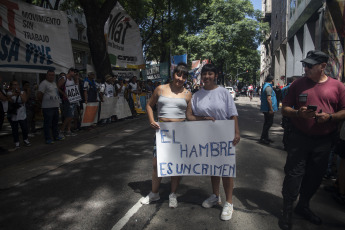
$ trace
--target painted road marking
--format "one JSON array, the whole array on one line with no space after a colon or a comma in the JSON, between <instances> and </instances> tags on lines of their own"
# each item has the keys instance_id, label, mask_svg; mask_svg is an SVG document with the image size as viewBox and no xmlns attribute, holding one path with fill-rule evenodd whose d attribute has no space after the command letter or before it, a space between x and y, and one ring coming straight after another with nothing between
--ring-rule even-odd
<instances>
[{"instance_id":1,"label":"painted road marking","mask_svg":"<svg viewBox=\"0 0 345 230\"><path fill-rule=\"evenodd\" d=\"M139 200L127 213L126 213L124 217L123 217L113 226L111 230L119 230L123 228L129 220L142 206L142 204L140 202L144 197L140 199Z\"/></svg>"}]
</instances>

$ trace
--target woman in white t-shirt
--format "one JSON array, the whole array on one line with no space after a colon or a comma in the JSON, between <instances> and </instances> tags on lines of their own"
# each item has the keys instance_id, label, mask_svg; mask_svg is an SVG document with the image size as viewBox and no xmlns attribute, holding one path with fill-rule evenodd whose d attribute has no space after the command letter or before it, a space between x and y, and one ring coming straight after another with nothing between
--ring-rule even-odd
<instances>
[{"instance_id":1,"label":"woman in white t-shirt","mask_svg":"<svg viewBox=\"0 0 345 230\"><path fill-rule=\"evenodd\" d=\"M14 80L10 84L10 89L7 93L7 96L10 103L9 108L7 112L7 118L11 126L13 139L15 144L15 149L18 149L20 147L18 126L20 125L22 132L23 137L23 141L26 146L31 146L31 144L28 139L28 127L27 125L25 103L27 100L27 96L25 92L20 90L20 88L18 82ZM17 107L13 107L13 104L17 104ZM14 108L16 109L11 109Z\"/></svg>"},{"instance_id":2,"label":"woman in white t-shirt","mask_svg":"<svg viewBox=\"0 0 345 230\"><path fill-rule=\"evenodd\" d=\"M232 97L228 91L224 88L217 86L216 81L218 76L216 67L212 64L207 64L202 68L201 75L204 87L194 94L191 101L188 105L187 112L187 120L234 120L235 124L235 137L233 141L233 145L239 144L240 138L240 133L238 123L238 115L236 107ZM223 185L225 191L226 199L221 215L221 220L231 220L233 209L232 199L233 185L233 177L222 177ZM221 202L219 194L220 178L221 177L211 176L211 178L213 193L210 197L203 202L202 206L206 208L210 208L214 205L218 204Z\"/></svg>"}]
</instances>

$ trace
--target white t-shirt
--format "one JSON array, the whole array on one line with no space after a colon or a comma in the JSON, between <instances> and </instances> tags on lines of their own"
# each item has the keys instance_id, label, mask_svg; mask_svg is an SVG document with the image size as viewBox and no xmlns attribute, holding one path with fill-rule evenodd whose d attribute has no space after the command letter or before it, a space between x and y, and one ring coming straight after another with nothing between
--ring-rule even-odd
<instances>
[{"instance_id":1,"label":"white t-shirt","mask_svg":"<svg viewBox=\"0 0 345 230\"><path fill-rule=\"evenodd\" d=\"M237 110L233 99L230 93L227 89L220 87L215 88L217 89L211 90L206 90L203 88L198 91L193 95L192 100L192 108L194 116L207 116L215 118L217 120L229 120L233 116L238 116Z\"/></svg>"},{"instance_id":2,"label":"white t-shirt","mask_svg":"<svg viewBox=\"0 0 345 230\"><path fill-rule=\"evenodd\" d=\"M129 85L131 86L131 90L134 91L138 90L137 89L137 83L134 83L130 82Z\"/></svg>"},{"instance_id":3,"label":"white t-shirt","mask_svg":"<svg viewBox=\"0 0 345 230\"><path fill-rule=\"evenodd\" d=\"M66 81L65 86L68 87L66 86L71 86L75 85L75 82L73 78L70 80L67 78L66 77Z\"/></svg>"},{"instance_id":4,"label":"white t-shirt","mask_svg":"<svg viewBox=\"0 0 345 230\"><path fill-rule=\"evenodd\" d=\"M20 96L19 95L17 102L18 102L20 106L17 110L17 114L16 115L14 114L11 115L11 120L14 121L25 120L26 118L26 112L25 103L23 103ZM14 96L12 93L12 91L8 91L7 94L7 96L10 96L14 103L16 100L17 96ZM21 91L20 94L22 95L24 92L25 91Z\"/></svg>"},{"instance_id":5,"label":"white t-shirt","mask_svg":"<svg viewBox=\"0 0 345 230\"><path fill-rule=\"evenodd\" d=\"M114 93L115 89L114 90L114 85L106 83L104 85L104 95L107 97L114 97Z\"/></svg>"},{"instance_id":6,"label":"white t-shirt","mask_svg":"<svg viewBox=\"0 0 345 230\"><path fill-rule=\"evenodd\" d=\"M59 105L61 102L61 101L56 83L54 82L50 82L46 80L43 80L40 84L38 90L39 92L43 93L42 106L42 108L52 108L59 107Z\"/></svg>"},{"instance_id":7,"label":"white t-shirt","mask_svg":"<svg viewBox=\"0 0 345 230\"><path fill-rule=\"evenodd\" d=\"M123 98L125 91L125 85L123 85L121 90L118 94L118 96L122 96ZM120 84L116 84L117 88L120 89L121 87L121 85Z\"/></svg>"}]
</instances>

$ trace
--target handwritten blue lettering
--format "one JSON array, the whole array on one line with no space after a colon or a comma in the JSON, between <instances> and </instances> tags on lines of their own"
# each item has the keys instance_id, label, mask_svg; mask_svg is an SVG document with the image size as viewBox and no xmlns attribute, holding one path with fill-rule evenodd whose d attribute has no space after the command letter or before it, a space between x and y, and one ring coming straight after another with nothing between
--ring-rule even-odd
<instances>
[{"instance_id":1,"label":"handwritten blue lettering","mask_svg":"<svg viewBox=\"0 0 345 230\"><path fill-rule=\"evenodd\" d=\"M185 154L187 158L188 150L188 148L186 144L185 147L186 147L184 150L181 143L180 148L180 155L182 159L183 157L183 152L187 153Z\"/></svg>"},{"instance_id":2,"label":"handwritten blue lettering","mask_svg":"<svg viewBox=\"0 0 345 230\"><path fill-rule=\"evenodd\" d=\"M198 156L195 146L193 145L192 149L189 155L189 157L190 159L193 153L194 153L197 158Z\"/></svg>"},{"instance_id":3,"label":"handwritten blue lettering","mask_svg":"<svg viewBox=\"0 0 345 230\"><path fill-rule=\"evenodd\" d=\"M220 152L219 151L219 143L213 142L210 143L211 147L211 156L214 157L219 156Z\"/></svg>"},{"instance_id":4,"label":"handwritten blue lettering","mask_svg":"<svg viewBox=\"0 0 345 230\"><path fill-rule=\"evenodd\" d=\"M173 130L173 143L178 144L182 143L177 141L175 139L175 130Z\"/></svg>"},{"instance_id":5,"label":"handwritten blue lettering","mask_svg":"<svg viewBox=\"0 0 345 230\"><path fill-rule=\"evenodd\" d=\"M201 155L202 157L202 149L206 149L206 157L208 157L208 144L207 144L204 146L203 147L200 143L199 146L200 157Z\"/></svg>"},{"instance_id":6,"label":"handwritten blue lettering","mask_svg":"<svg viewBox=\"0 0 345 230\"><path fill-rule=\"evenodd\" d=\"M166 165L168 163L160 163L160 172L161 176L165 176L167 175L163 173L163 170L165 170L163 167L163 165Z\"/></svg>"},{"instance_id":7,"label":"handwritten blue lettering","mask_svg":"<svg viewBox=\"0 0 345 230\"><path fill-rule=\"evenodd\" d=\"M170 176L173 172L171 168L172 164L173 165L170 161L168 164L168 170L167 172Z\"/></svg>"},{"instance_id":8,"label":"handwritten blue lettering","mask_svg":"<svg viewBox=\"0 0 345 230\"><path fill-rule=\"evenodd\" d=\"M196 174L200 174L200 172L197 172L196 169L197 166L200 166L200 164L195 164L193 167L193 172Z\"/></svg>"},{"instance_id":9,"label":"handwritten blue lettering","mask_svg":"<svg viewBox=\"0 0 345 230\"><path fill-rule=\"evenodd\" d=\"M171 143L170 141L166 141L165 142L164 137L166 137L166 134L164 134L170 131L168 130L162 130L160 131L161 135L161 143Z\"/></svg>"}]
</instances>

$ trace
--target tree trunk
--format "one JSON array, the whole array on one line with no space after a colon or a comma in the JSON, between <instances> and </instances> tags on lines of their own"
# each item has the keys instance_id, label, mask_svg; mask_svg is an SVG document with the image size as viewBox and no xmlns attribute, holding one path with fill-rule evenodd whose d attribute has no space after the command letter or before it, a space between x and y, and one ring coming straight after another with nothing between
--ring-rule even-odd
<instances>
[{"instance_id":1,"label":"tree trunk","mask_svg":"<svg viewBox=\"0 0 345 230\"><path fill-rule=\"evenodd\" d=\"M103 82L105 76L112 73L110 59L107 50L107 46L104 34L104 27L105 23L109 16L117 1L112 0L108 0L104 2L101 9L94 0L79 0L84 12L86 18L87 26L87 33L89 46L91 54L92 61L94 65L95 71L98 79L102 79Z\"/></svg>"}]
</instances>

